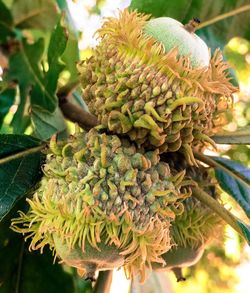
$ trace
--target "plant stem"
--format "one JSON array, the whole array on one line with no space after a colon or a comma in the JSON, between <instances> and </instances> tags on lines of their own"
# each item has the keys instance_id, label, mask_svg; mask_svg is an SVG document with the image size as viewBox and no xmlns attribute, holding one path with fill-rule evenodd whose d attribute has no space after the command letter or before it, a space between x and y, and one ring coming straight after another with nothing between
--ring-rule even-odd
<instances>
[{"instance_id":1,"label":"plant stem","mask_svg":"<svg viewBox=\"0 0 250 293\"><path fill-rule=\"evenodd\" d=\"M207 21L202 22L200 25L198 25L197 29L200 29L210 25L227 18L238 14L246 11L250 10L250 4L246 5L245 5L231 11L220 15L211 19Z\"/></svg>"},{"instance_id":2,"label":"plant stem","mask_svg":"<svg viewBox=\"0 0 250 293\"><path fill-rule=\"evenodd\" d=\"M110 291L111 284L112 280L112 277L113 271L111 270L107 271L100 271L99 274L98 278L95 285L93 289L93 293L109 293Z\"/></svg>"},{"instance_id":3,"label":"plant stem","mask_svg":"<svg viewBox=\"0 0 250 293\"><path fill-rule=\"evenodd\" d=\"M231 132L226 132L218 133L215 135L211 137L217 144L250 144L250 130L237 130L239 131Z\"/></svg>"},{"instance_id":4,"label":"plant stem","mask_svg":"<svg viewBox=\"0 0 250 293\"><path fill-rule=\"evenodd\" d=\"M195 158L201 161L214 168L219 168L232 177L238 181L239 181L248 188L249 188L249 185L239 173L235 174L234 172L229 169L225 167L221 164L217 162L211 158L195 151L193 151Z\"/></svg>"},{"instance_id":5,"label":"plant stem","mask_svg":"<svg viewBox=\"0 0 250 293\"><path fill-rule=\"evenodd\" d=\"M74 104L69 101L69 98L74 90L79 84L78 80L69 84L63 87L58 91L59 105L60 108L64 116L70 121L78 123L80 127L86 130L88 130L98 125L98 122L97 117L78 106Z\"/></svg>"},{"instance_id":6,"label":"plant stem","mask_svg":"<svg viewBox=\"0 0 250 293\"><path fill-rule=\"evenodd\" d=\"M0 165L3 164L4 164L10 161L24 157L38 152L45 148L46 145L44 144L40 145L39 146L24 150L12 155L10 155L4 158L0 159Z\"/></svg>"},{"instance_id":7,"label":"plant stem","mask_svg":"<svg viewBox=\"0 0 250 293\"><path fill-rule=\"evenodd\" d=\"M242 236L244 237L244 235L241 230L238 224L237 223L236 218L227 210L220 204L208 194L200 188L198 187L196 187L192 189L192 195L198 199L200 201L211 209L217 214L228 224L234 229Z\"/></svg>"}]
</instances>

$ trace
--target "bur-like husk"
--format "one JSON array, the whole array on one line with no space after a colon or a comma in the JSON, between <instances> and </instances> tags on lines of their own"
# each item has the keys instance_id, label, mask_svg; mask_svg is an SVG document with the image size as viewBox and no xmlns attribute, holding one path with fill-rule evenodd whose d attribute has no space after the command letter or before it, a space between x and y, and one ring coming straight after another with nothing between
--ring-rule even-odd
<instances>
[{"instance_id":1,"label":"bur-like husk","mask_svg":"<svg viewBox=\"0 0 250 293\"><path fill-rule=\"evenodd\" d=\"M13 220L13 229L19 232L28 233L31 240L30 249L42 249L47 243L64 262L86 271L88 276L88 268L84 266L88 260L85 256L79 260L79 247L84 255L86 245L91 246L97 250L104 245L117 247L118 255L124 257L124 266L128 276L132 277L139 272L143 281L146 264L149 268L152 262L165 263L160 256L171 248L169 227L174 218L183 211L182 200L191 194L183 179L184 171L172 176L168 164L159 161L158 151L144 152L126 140L121 140L115 135L100 134L94 128L89 133L78 132L66 142L56 143L55 137L51 141L46 163L43 168L44 174L40 187L34 195L32 199L28 199L30 209L27 214L21 212L19 218ZM103 253L102 266L96 264L96 268L105 269L105 253ZM88 259L93 266L93 256L92 254ZM67 249L73 251L67 255ZM76 253L78 259L72 259ZM117 262L121 263L118 256Z\"/></svg>"},{"instance_id":2,"label":"bur-like husk","mask_svg":"<svg viewBox=\"0 0 250 293\"><path fill-rule=\"evenodd\" d=\"M191 266L198 262L207 246L214 240L218 240L222 234L223 223L220 217L209 208L191 196L183 201L184 211L182 214L177 216L171 225L170 232L170 236L174 244L170 250L161 256L166 260L166 265L153 264L153 269L160 270L166 270ZM181 154L176 153L173 155L164 155L164 160L169 162L170 167L176 166L177 171L186 169L186 175L190 177L193 181L212 197L218 200L219 198L219 194L216 188L216 180L210 176L208 170L202 166L196 167L189 167L187 168L185 160Z\"/></svg>"},{"instance_id":3,"label":"bur-like husk","mask_svg":"<svg viewBox=\"0 0 250 293\"><path fill-rule=\"evenodd\" d=\"M226 71L229 67L223 60L221 50L216 50L208 68L192 68L188 57L178 57L178 52L176 48L165 54L163 46L152 37L147 36L143 33L143 29L150 16L125 10L120 13L119 18L108 18L101 29L97 32L101 41L94 51L92 56L78 65L83 89L83 98L87 103L91 112L97 116L102 127L106 128L115 133L128 135L131 140L148 148L159 148L160 152L173 152L181 149L191 163L195 162L190 146L205 142L214 143L209 137L218 126L224 123L224 112L232 105L232 93L236 90L229 81Z\"/></svg>"}]
</instances>

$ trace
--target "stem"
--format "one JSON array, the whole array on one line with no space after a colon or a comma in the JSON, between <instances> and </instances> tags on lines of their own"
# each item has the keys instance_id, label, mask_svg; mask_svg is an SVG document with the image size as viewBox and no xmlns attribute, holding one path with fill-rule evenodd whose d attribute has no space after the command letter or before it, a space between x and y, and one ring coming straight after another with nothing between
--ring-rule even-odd
<instances>
[{"instance_id":1,"label":"stem","mask_svg":"<svg viewBox=\"0 0 250 293\"><path fill-rule=\"evenodd\" d=\"M218 133L211 138L218 144L250 144L250 130L237 130L239 131L231 132L226 132Z\"/></svg>"},{"instance_id":2,"label":"stem","mask_svg":"<svg viewBox=\"0 0 250 293\"><path fill-rule=\"evenodd\" d=\"M22 151L21 151L17 153L4 158L0 159L0 165L3 164L4 164L10 161L24 157L35 153L40 151L45 148L46 145L44 144L42 145L38 145L40 146L35 147Z\"/></svg>"},{"instance_id":3,"label":"stem","mask_svg":"<svg viewBox=\"0 0 250 293\"><path fill-rule=\"evenodd\" d=\"M192 195L198 199L200 201L211 209L217 214L228 224L240 234L244 238L245 238L243 233L238 225L236 220L234 216L220 204L208 194L200 188L198 187L192 189Z\"/></svg>"},{"instance_id":4,"label":"stem","mask_svg":"<svg viewBox=\"0 0 250 293\"><path fill-rule=\"evenodd\" d=\"M201 161L214 168L219 168L225 172L238 181L249 189L249 184L247 183L246 182L243 177L241 177L239 173L235 174L234 172L227 168L222 165L214 160L210 158L209 157L195 151L193 151L195 158L196 158Z\"/></svg>"},{"instance_id":5,"label":"stem","mask_svg":"<svg viewBox=\"0 0 250 293\"><path fill-rule=\"evenodd\" d=\"M110 291L111 284L112 280L112 277L113 271L111 270L107 271L101 271L100 270L99 275L93 290L93 293L109 293Z\"/></svg>"},{"instance_id":6,"label":"stem","mask_svg":"<svg viewBox=\"0 0 250 293\"><path fill-rule=\"evenodd\" d=\"M81 128L88 130L98 125L98 122L97 117L78 106L70 102L69 99L70 95L72 95L73 90L79 85L79 81L76 81L63 87L58 91L59 105L60 109L61 109L64 116L69 120L73 122L78 123Z\"/></svg>"},{"instance_id":7,"label":"stem","mask_svg":"<svg viewBox=\"0 0 250 293\"><path fill-rule=\"evenodd\" d=\"M202 22L200 25L198 25L197 29L200 29L210 25L227 18L238 14L246 11L250 10L250 4L246 5L245 5L231 11L220 15L211 19L207 21Z\"/></svg>"}]
</instances>

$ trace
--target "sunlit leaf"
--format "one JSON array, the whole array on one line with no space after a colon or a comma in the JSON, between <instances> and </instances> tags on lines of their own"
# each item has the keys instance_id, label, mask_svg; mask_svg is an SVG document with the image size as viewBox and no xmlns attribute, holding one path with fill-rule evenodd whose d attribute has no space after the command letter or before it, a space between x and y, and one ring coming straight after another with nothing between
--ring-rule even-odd
<instances>
[{"instance_id":1,"label":"sunlit leaf","mask_svg":"<svg viewBox=\"0 0 250 293\"><path fill-rule=\"evenodd\" d=\"M49 30L53 28L56 23L58 19L56 5L55 1L51 0L15 0L12 8L15 26L19 28L25 28L40 29Z\"/></svg>"},{"instance_id":2,"label":"sunlit leaf","mask_svg":"<svg viewBox=\"0 0 250 293\"><path fill-rule=\"evenodd\" d=\"M217 157L212 157L222 168L216 166L215 171L216 177L219 183L223 190L224 190L236 200L243 209L250 219L250 169L231 160L223 158Z\"/></svg>"},{"instance_id":3,"label":"sunlit leaf","mask_svg":"<svg viewBox=\"0 0 250 293\"><path fill-rule=\"evenodd\" d=\"M22 135L0 135L0 221L11 209L17 200L18 200L35 185L41 176L40 167L45 156L41 152L41 148L38 148L41 142L33 137ZM20 157L15 157L16 154L26 150L33 150L32 153L27 153Z\"/></svg>"}]
</instances>

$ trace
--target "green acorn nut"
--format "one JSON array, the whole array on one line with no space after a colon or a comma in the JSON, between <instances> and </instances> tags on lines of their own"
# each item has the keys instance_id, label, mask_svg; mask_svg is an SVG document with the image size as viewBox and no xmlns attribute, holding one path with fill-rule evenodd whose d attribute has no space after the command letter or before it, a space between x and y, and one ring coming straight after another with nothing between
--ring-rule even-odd
<instances>
[{"instance_id":1,"label":"green acorn nut","mask_svg":"<svg viewBox=\"0 0 250 293\"><path fill-rule=\"evenodd\" d=\"M89 277L93 276L95 270L105 270L124 265L128 278L140 273L142 281L145 277L145 266L150 267L151 262L158 262L163 264L164 260L159 256L171 249L171 240L169 236L170 223L183 211L182 200L190 195L189 187L182 188L182 184L186 185L183 179L184 171L172 176L168 164L161 161L157 150L148 152L143 151L125 139L121 139L114 135L101 134L95 128L88 132L78 132L67 141L58 143L52 138L47 156L47 160L43 168L44 176L38 189L31 199L27 199L30 208L27 214L20 212L20 217L13 220L12 226L15 231L28 234L27 238L31 238L30 249L42 249L47 243L63 263L76 267L82 273Z\"/></svg>"},{"instance_id":2,"label":"green acorn nut","mask_svg":"<svg viewBox=\"0 0 250 293\"><path fill-rule=\"evenodd\" d=\"M101 29L97 32L101 43L94 49L91 57L78 64L83 91L83 98L88 105L90 112L97 116L101 126L116 134L123 134L127 136L139 146L143 146L149 149L159 148L160 153L182 150L190 164L195 164L191 147L204 142L214 143L209 137L215 129L224 123L224 113L232 102L232 93L236 90L229 81L226 70L228 66L223 60L221 51L217 50L212 58L209 58L206 45L191 32L173 19L162 19L148 20L150 16L124 10L120 14L119 18L108 18Z\"/></svg>"}]
</instances>

